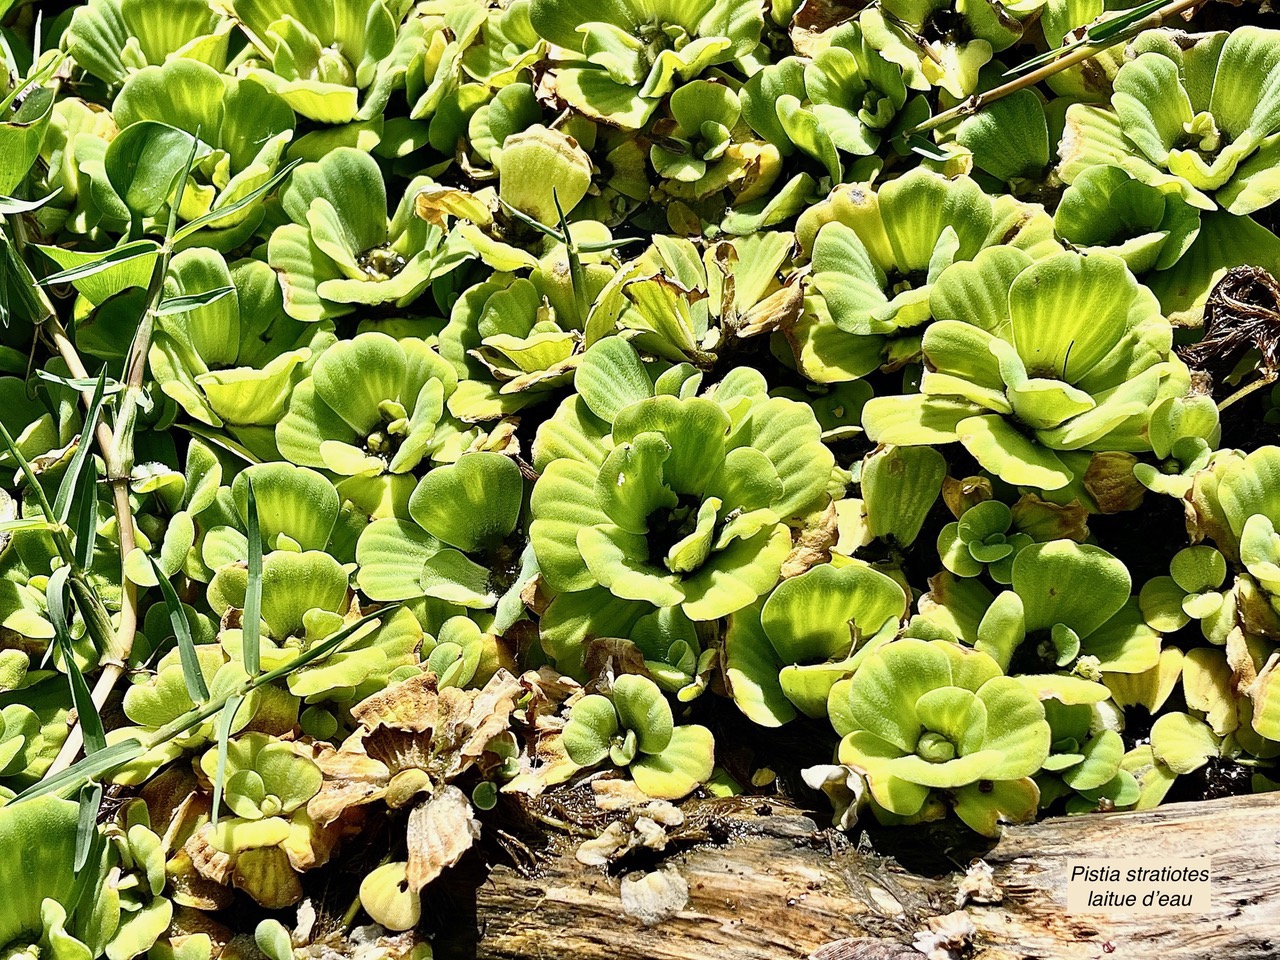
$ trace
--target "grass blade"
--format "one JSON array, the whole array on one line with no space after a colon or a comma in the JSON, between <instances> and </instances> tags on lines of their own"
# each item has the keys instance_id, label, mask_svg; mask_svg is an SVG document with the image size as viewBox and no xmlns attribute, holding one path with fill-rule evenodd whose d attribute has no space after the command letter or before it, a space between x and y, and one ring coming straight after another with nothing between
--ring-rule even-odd
<instances>
[{"instance_id":1,"label":"grass blade","mask_svg":"<svg viewBox=\"0 0 1280 960\"><path fill-rule=\"evenodd\" d=\"M197 308L211 304L236 291L234 286L224 286L200 293L169 298L162 300L156 310L155 315L159 317L185 313Z\"/></svg>"},{"instance_id":2,"label":"grass blade","mask_svg":"<svg viewBox=\"0 0 1280 960\"><path fill-rule=\"evenodd\" d=\"M98 473L95 461L90 457L81 479L81 493L72 504L77 507L73 529L75 558L80 570L88 570L91 566L97 538L98 508L97 491Z\"/></svg>"},{"instance_id":3,"label":"grass blade","mask_svg":"<svg viewBox=\"0 0 1280 960\"><path fill-rule=\"evenodd\" d=\"M51 372L47 370L37 368L31 372L40 379L80 392L95 389L99 379L88 377L84 378L66 377ZM123 389L123 385L113 378L107 378L103 395L109 396L119 392Z\"/></svg>"},{"instance_id":4,"label":"grass blade","mask_svg":"<svg viewBox=\"0 0 1280 960\"><path fill-rule=\"evenodd\" d=\"M76 710L84 741L86 757L106 748L105 733L101 717L83 675L76 662L70 636L67 613L67 581L70 571L69 567L61 566L49 578L46 590L46 597L49 619L54 629L57 642L61 650L71 692L72 702Z\"/></svg>"},{"instance_id":5,"label":"grass blade","mask_svg":"<svg viewBox=\"0 0 1280 960\"><path fill-rule=\"evenodd\" d=\"M86 893L98 886L102 876L98 868L106 845L106 838L97 827L97 818L101 808L102 786L95 782L87 782L81 789L79 797L79 817L77 825L77 838L73 867L76 874L76 879L66 906L68 916L73 917L84 902ZM85 869L89 864L94 864L91 868Z\"/></svg>"},{"instance_id":6,"label":"grass blade","mask_svg":"<svg viewBox=\"0 0 1280 960\"><path fill-rule=\"evenodd\" d=\"M208 213L189 222L173 234L173 242L179 242L197 231L211 225L252 205L281 183L302 160L294 160L279 171L265 183L233 204L212 210Z\"/></svg>"},{"instance_id":7,"label":"grass blade","mask_svg":"<svg viewBox=\"0 0 1280 960\"><path fill-rule=\"evenodd\" d=\"M197 125L192 140L191 147L179 180L175 198L170 206L168 223L165 233L166 240L172 242L177 226L178 211L182 204L189 181L191 171L195 161L200 144L201 126Z\"/></svg>"},{"instance_id":8,"label":"grass blade","mask_svg":"<svg viewBox=\"0 0 1280 960\"><path fill-rule=\"evenodd\" d=\"M34 471L29 462L17 447L15 441L5 425L0 420L0 435L9 453L18 464L37 501L40 509L46 520L51 524L62 526L56 515L35 475Z\"/></svg>"},{"instance_id":9,"label":"grass blade","mask_svg":"<svg viewBox=\"0 0 1280 960\"><path fill-rule=\"evenodd\" d=\"M127 243L106 252L102 256L92 260L47 276L40 283L46 286L71 282L95 275L110 268L142 257L155 255L158 248L154 241L143 239Z\"/></svg>"},{"instance_id":10,"label":"grass blade","mask_svg":"<svg viewBox=\"0 0 1280 960\"><path fill-rule=\"evenodd\" d=\"M260 674L260 629L263 565L262 545L259 514L252 480L246 476L247 484L247 504L248 576L245 602L242 619L242 654L246 673L252 678Z\"/></svg>"},{"instance_id":11,"label":"grass blade","mask_svg":"<svg viewBox=\"0 0 1280 960\"><path fill-rule=\"evenodd\" d=\"M53 199L61 193L62 188L58 187L50 194L38 200L23 200L7 196L0 195L0 215L10 215L27 213L35 211Z\"/></svg>"},{"instance_id":12,"label":"grass blade","mask_svg":"<svg viewBox=\"0 0 1280 960\"><path fill-rule=\"evenodd\" d=\"M47 794L65 795L81 788L83 784L143 755L147 750L140 741L134 738L129 738L85 757L58 774L38 782L20 793L9 802L13 803Z\"/></svg>"},{"instance_id":13,"label":"grass blade","mask_svg":"<svg viewBox=\"0 0 1280 960\"><path fill-rule=\"evenodd\" d=\"M216 828L219 818L220 806L224 785L228 743L231 725L244 698L238 694L234 694L227 701L222 709L217 727L217 757L211 815L212 826Z\"/></svg>"},{"instance_id":14,"label":"grass blade","mask_svg":"<svg viewBox=\"0 0 1280 960\"><path fill-rule=\"evenodd\" d=\"M180 601L169 579L160 568L153 557L148 556L148 560L158 581L176 638L188 696L197 704L205 704L209 699L209 692L201 671L190 627Z\"/></svg>"},{"instance_id":15,"label":"grass blade","mask_svg":"<svg viewBox=\"0 0 1280 960\"><path fill-rule=\"evenodd\" d=\"M85 784L78 797L79 813L73 869L77 873L84 869L90 858L97 833L97 820L103 792L101 784L94 782Z\"/></svg>"},{"instance_id":16,"label":"grass blade","mask_svg":"<svg viewBox=\"0 0 1280 960\"><path fill-rule=\"evenodd\" d=\"M86 412L83 426L75 452L61 483L54 502L54 511L58 522L65 524L69 517L73 498L79 482L79 477L90 451L92 434L100 414L106 387L106 370L105 365L95 386L89 408Z\"/></svg>"}]
</instances>

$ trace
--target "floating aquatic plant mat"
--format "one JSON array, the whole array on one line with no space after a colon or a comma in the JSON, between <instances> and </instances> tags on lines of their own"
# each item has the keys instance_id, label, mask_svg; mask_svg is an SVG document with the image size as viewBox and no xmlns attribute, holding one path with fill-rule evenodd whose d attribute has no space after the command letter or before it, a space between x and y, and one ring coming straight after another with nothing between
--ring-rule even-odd
<instances>
[{"instance_id":1,"label":"floating aquatic plant mat","mask_svg":"<svg viewBox=\"0 0 1280 960\"><path fill-rule=\"evenodd\" d=\"M1164 0L682 0L0 0L0 957L10 960L566 957L1274 956L1279 941L1280 629L1280 19L1264 5Z\"/></svg>"}]
</instances>

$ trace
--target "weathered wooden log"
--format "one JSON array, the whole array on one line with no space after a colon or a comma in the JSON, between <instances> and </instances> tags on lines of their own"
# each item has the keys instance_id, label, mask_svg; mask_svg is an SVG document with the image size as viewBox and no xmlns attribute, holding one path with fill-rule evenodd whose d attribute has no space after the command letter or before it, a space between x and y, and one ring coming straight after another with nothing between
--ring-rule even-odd
<instances>
[{"instance_id":1,"label":"weathered wooden log","mask_svg":"<svg viewBox=\"0 0 1280 960\"><path fill-rule=\"evenodd\" d=\"M575 861L572 841L528 878L508 867L494 867L461 905L456 899L436 945L436 958L606 960L789 960L813 956L818 960L880 960L921 955L910 947L915 933L956 908L956 893L972 850L932 850L956 863L950 872L913 872L909 852L894 859L878 855L865 840L855 848L843 835L821 828L801 812L775 805L772 809L736 809L704 818L705 840L683 849L651 855L638 872L613 874ZM987 960L1015 958L1136 958L1261 960L1280 957L1280 797L1261 795L1167 806L1150 812L1059 818L1007 830L1000 841L982 853L1004 895L1002 903L964 908L976 931L966 955ZM1084 857L1141 857L1149 861L1208 856L1212 864L1211 909L1206 913L1169 916L1138 913L1070 914L1066 910L1067 860ZM657 874L636 887L636 876Z\"/></svg>"}]
</instances>

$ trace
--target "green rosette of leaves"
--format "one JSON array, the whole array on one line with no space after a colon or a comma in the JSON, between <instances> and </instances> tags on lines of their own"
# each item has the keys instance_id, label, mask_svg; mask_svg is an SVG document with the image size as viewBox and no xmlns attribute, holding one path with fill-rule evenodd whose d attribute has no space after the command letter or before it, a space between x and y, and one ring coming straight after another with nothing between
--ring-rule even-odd
<instances>
[{"instance_id":1,"label":"green rosette of leaves","mask_svg":"<svg viewBox=\"0 0 1280 960\"><path fill-rule=\"evenodd\" d=\"M375 519L362 533L357 547L358 585L367 596L376 601L409 600L424 597L476 611L495 611L494 632L503 633L521 614L520 588L531 573L527 568L532 561L517 530L524 498L524 481L513 459L491 451L464 454L456 463L439 466L421 479L408 500L407 516Z\"/></svg>"},{"instance_id":2,"label":"green rosette of leaves","mask_svg":"<svg viewBox=\"0 0 1280 960\"><path fill-rule=\"evenodd\" d=\"M1040 795L1033 778L1050 754L1051 732L1041 701L1016 679L1004 676L997 662L985 654L948 642L905 638L888 643L871 653L852 676L833 685L829 702L830 721L842 738L838 751L839 762L864 773L876 816L891 823L932 815L926 804L934 791L952 807L959 818L981 835L999 836L1001 822L1023 822L1034 818Z\"/></svg>"},{"instance_id":3,"label":"green rosette of leaves","mask_svg":"<svg viewBox=\"0 0 1280 960\"><path fill-rule=\"evenodd\" d=\"M1159 187L1137 180L1120 167L1099 165L1081 171L1064 193L1054 216L1055 229L1060 238L1085 253L1108 252L1120 257L1137 277L1154 270L1165 270L1175 265L1195 240L1200 230L1200 212L1184 201L1177 190L1169 185Z\"/></svg>"},{"instance_id":4,"label":"green rosette of leaves","mask_svg":"<svg viewBox=\"0 0 1280 960\"><path fill-rule=\"evenodd\" d=\"M1138 597L1145 621L1152 627L1166 634L1178 631L1194 620L1199 621L1203 636L1215 644L1225 644L1229 633L1235 625L1235 606L1231 601L1231 590L1224 587L1228 572L1228 564L1221 552L1208 545L1201 544L1179 550L1170 561L1169 575L1156 577L1144 584Z\"/></svg>"},{"instance_id":5,"label":"green rosette of leaves","mask_svg":"<svg viewBox=\"0 0 1280 960\"><path fill-rule=\"evenodd\" d=\"M164 122L199 138L212 149L195 166L183 194L179 215L183 221L192 221L217 209L230 207L267 183L276 172L294 133L295 115L285 101L255 81L228 76L203 63L188 59L172 59L163 65L145 67L130 78L114 101L112 113L121 130L138 121ZM261 223L266 208L254 203L212 221L183 243L232 250L244 242Z\"/></svg>"},{"instance_id":6,"label":"green rosette of leaves","mask_svg":"<svg viewBox=\"0 0 1280 960\"><path fill-rule=\"evenodd\" d=\"M1123 740L1119 732L1107 726L1107 717L1091 704L1065 704L1051 697L1042 702L1052 733L1050 753L1036 779L1041 795L1041 808L1047 808L1064 797L1067 813L1082 813L1097 809L1104 799L1115 808L1128 807L1137 801L1140 789L1136 777L1121 766L1125 752Z\"/></svg>"},{"instance_id":7,"label":"green rosette of leaves","mask_svg":"<svg viewBox=\"0 0 1280 960\"><path fill-rule=\"evenodd\" d=\"M1061 250L1053 236L1053 222L1041 206L1023 203L1007 195L993 199L968 176L951 179L921 168L876 187L869 183L841 185L823 202L807 210L797 222L797 239L811 257L812 273L806 284L806 313L787 335L800 370L813 381L830 382L859 378L884 365L894 369L918 355L920 334L932 317L930 298L933 285L951 264L972 260L981 250L1001 243L1029 259L1039 259Z\"/></svg>"},{"instance_id":8,"label":"green rosette of leaves","mask_svg":"<svg viewBox=\"0 0 1280 960\"><path fill-rule=\"evenodd\" d=\"M1099 673L1140 673L1157 665L1160 651L1160 634L1145 622L1138 599L1131 597L1131 576L1123 563L1100 547L1067 540L1055 540L1022 548L1013 563L1010 588L995 597L977 625L975 648L993 657L1006 671L1037 675L1028 681L1050 690L1062 679L1060 695L1070 702L1073 692L1088 698L1090 694L1070 678L1040 676L1068 670L1087 680L1099 680Z\"/></svg>"},{"instance_id":9,"label":"green rosette of leaves","mask_svg":"<svg viewBox=\"0 0 1280 960\"><path fill-rule=\"evenodd\" d=\"M837 681L849 675L866 656L896 635L908 606L902 587L892 578L857 561L844 560L840 563L822 564L780 583L764 601L731 614L724 641L725 677L734 701L749 719L764 726L777 727L801 713L811 717L825 717L829 691Z\"/></svg>"},{"instance_id":10,"label":"green rosette of leaves","mask_svg":"<svg viewBox=\"0 0 1280 960\"><path fill-rule=\"evenodd\" d=\"M1013 563L1020 551L1033 543L1033 536L1013 528L1013 513L1006 504L994 499L975 504L964 512L957 521L947 524L938 535L937 548L944 567L956 576L975 577L985 572L997 583L1008 585L1011 581Z\"/></svg>"},{"instance_id":11,"label":"green rosette of leaves","mask_svg":"<svg viewBox=\"0 0 1280 960\"><path fill-rule=\"evenodd\" d=\"M1036 262L1022 251L1003 246L980 253L972 262L953 265L934 287L929 302L934 319L921 342L927 367L917 395L873 398L863 408L863 426L874 441L907 445L936 444L959 440L983 467L1009 483L1053 491L1067 486L1074 477L1063 451L1147 451L1152 448L1148 430L1153 411L1162 401L1189 393L1189 370L1172 352L1172 330L1153 295L1135 280L1121 259L1104 254L1061 253Z\"/></svg>"},{"instance_id":12,"label":"green rosette of leaves","mask_svg":"<svg viewBox=\"0 0 1280 960\"><path fill-rule=\"evenodd\" d=\"M297 320L314 321L346 315L361 307L389 304L404 306L418 298L431 282L471 254L452 251L444 245L443 231L414 215L414 198L430 181L423 176L412 181L392 215L388 216L386 186L377 162L365 152L342 146L294 170L279 198L289 222L275 228L268 243L267 262L279 274L284 294L284 311Z\"/></svg>"},{"instance_id":13,"label":"green rosette of leaves","mask_svg":"<svg viewBox=\"0 0 1280 960\"><path fill-rule=\"evenodd\" d=\"M316 550L276 550L263 557L260 641L260 657L267 670L283 665L337 633L361 613L348 588L348 571L329 554ZM400 608L378 625L368 624L340 648L289 673L287 680L288 692L309 702L355 702L385 687L398 669L414 667L418 662L417 652L423 641L423 632L411 610ZM208 603L219 618L234 610L243 611L247 589L247 569L237 564L217 570L207 589ZM222 632L220 643L234 661L242 660L243 631L228 628Z\"/></svg>"},{"instance_id":14,"label":"green rosette of leaves","mask_svg":"<svg viewBox=\"0 0 1280 960\"><path fill-rule=\"evenodd\" d=\"M203 532L198 545L205 565L215 573L225 567L244 563L248 556L248 485L252 482L259 518L259 529L263 550L268 554L275 551L296 552L323 551L343 565L354 564L356 540L369 519L350 502L340 496L332 483L317 471L285 462L253 464L238 473L228 486L218 487L211 505L197 515Z\"/></svg>"},{"instance_id":15,"label":"green rosette of leaves","mask_svg":"<svg viewBox=\"0 0 1280 960\"><path fill-rule=\"evenodd\" d=\"M544 582L561 604L551 621L577 609L572 618L595 635L626 636L605 626L609 617L628 610L638 617L648 606L680 606L693 621L713 620L739 610L773 587L791 547L789 520L807 516L825 503L834 460L820 440L821 429L808 406L790 399L768 397L762 375L740 367L705 396L692 396L698 381L678 365L653 378L630 345L611 336L590 348L576 375L577 392L540 430L535 445L535 464L542 471L532 493L530 537ZM544 628L544 641L569 670L582 653L579 644ZM590 607L601 593L610 600Z\"/></svg>"},{"instance_id":16,"label":"green rosette of leaves","mask_svg":"<svg viewBox=\"0 0 1280 960\"><path fill-rule=\"evenodd\" d=\"M218 72L226 67L229 41L235 22L206 0L92 0L74 10L63 44L79 66L110 86L119 86L133 75L149 66L158 66L174 59L184 59L206 64Z\"/></svg>"},{"instance_id":17,"label":"green rosette of leaves","mask_svg":"<svg viewBox=\"0 0 1280 960\"><path fill-rule=\"evenodd\" d=\"M1116 73L1110 106L1074 105L1066 111L1066 130L1060 145L1061 178L1070 183L1090 167L1100 164L1117 165L1145 184L1176 189L1189 205L1209 212L1220 208L1234 215L1249 214L1280 199L1280 63L1280 31L1244 26L1232 31L1202 35L1186 48L1167 33L1154 30L1140 35L1132 45L1133 58Z\"/></svg>"},{"instance_id":18,"label":"green rosette of leaves","mask_svg":"<svg viewBox=\"0 0 1280 960\"><path fill-rule=\"evenodd\" d=\"M1045 5L1045 0L1015 0L1009 4L991 0L888 0L883 4L864 10L859 19L868 41L884 59L902 67L910 88L924 90L938 86L955 98L965 98L977 89L979 71L993 56L1020 41L1024 31L1023 21L1033 16Z\"/></svg>"},{"instance_id":19,"label":"green rosette of leaves","mask_svg":"<svg viewBox=\"0 0 1280 960\"><path fill-rule=\"evenodd\" d=\"M197 836L215 852L229 857L234 866L233 882L266 908L282 908L298 901L303 894L296 871L323 863L329 850L314 837L318 830L307 815L306 802L318 793L324 779L320 769L302 747L253 731L226 743L222 801L232 814L200 827ZM211 782L219 777L218 748L213 748L201 756L198 769Z\"/></svg>"},{"instance_id":20,"label":"green rosette of leaves","mask_svg":"<svg viewBox=\"0 0 1280 960\"><path fill-rule=\"evenodd\" d=\"M584 255L580 259L586 296L580 301L574 289L568 253L563 244L556 244L539 258L527 277L499 273L465 290L456 300L439 338L439 353L455 367L459 378L458 389L448 399L449 412L466 423L497 419L550 398L555 390L571 383L583 350L583 333L591 314L613 315L600 296L617 270L599 256Z\"/></svg>"},{"instance_id":21,"label":"green rosette of leaves","mask_svg":"<svg viewBox=\"0 0 1280 960\"><path fill-rule=\"evenodd\" d=\"M383 478L380 485L407 490L413 484L409 473L425 461L453 462L480 436L478 430L467 430L446 414L445 404L459 382L455 370L424 341L413 337L398 339L372 330L335 344L320 355L309 376L300 382L290 397L287 410L275 427L275 440L281 455L294 464L327 470L344 477Z\"/></svg>"},{"instance_id":22,"label":"green rosette of leaves","mask_svg":"<svg viewBox=\"0 0 1280 960\"><path fill-rule=\"evenodd\" d=\"M551 55L554 68L551 78L555 95L589 117L633 130L642 127L662 100L684 82L693 79L710 67L735 64L750 56L758 47L764 24L759 6L730 0L693 0L689 3L671 4L655 0L613 0L592 8L587 15L593 18L584 22L584 9L569 0L531 0L530 21L538 35L554 45Z\"/></svg>"},{"instance_id":23,"label":"green rosette of leaves","mask_svg":"<svg viewBox=\"0 0 1280 960\"><path fill-rule=\"evenodd\" d=\"M233 0L230 7L241 28L250 38L253 55L241 68L243 73L282 97L297 114L328 125L379 119L392 93L403 84L404 73L422 34L398 40L399 21L384 0Z\"/></svg>"},{"instance_id":24,"label":"green rosette of leaves","mask_svg":"<svg viewBox=\"0 0 1280 960\"><path fill-rule=\"evenodd\" d=\"M573 704L561 738L567 755L578 767L593 767L605 761L628 770L640 791L656 799L681 800L711 776L714 768L714 744L710 730L697 724L675 726L672 710L659 687L651 679L632 673L616 679L608 695L590 694Z\"/></svg>"},{"instance_id":25,"label":"green rosette of leaves","mask_svg":"<svg viewBox=\"0 0 1280 960\"><path fill-rule=\"evenodd\" d=\"M902 67L886 58L870 44L860 22L848 22L824 33L812 58L790 57L759 70L744 86L742 93L742 114L753 129L785 154L800 150L822 163L834 183L843 179L844 167L839 155L870 156L879 149L884 139L895 131L909 97Z\"/></svg>"},{"instance_id":26,"label":"green rosette of leaves","mask_svg":"<svg viewBox=\"0 0 1280 960\"><path fill-rule=\"evenodd\" d=\"M176 298L226 290L225 295L210 303L159 316L148 356L151 370L164 393L175 400L193 419L215 427L273 426L285 413L290 394L324 349L336 342L331 322L305 323L285 315L278 277L263 261L247 259L228 264L219 254L207 248L183 250L173 257L166 282L166 296Z\"/></svg>"}]
</instances>

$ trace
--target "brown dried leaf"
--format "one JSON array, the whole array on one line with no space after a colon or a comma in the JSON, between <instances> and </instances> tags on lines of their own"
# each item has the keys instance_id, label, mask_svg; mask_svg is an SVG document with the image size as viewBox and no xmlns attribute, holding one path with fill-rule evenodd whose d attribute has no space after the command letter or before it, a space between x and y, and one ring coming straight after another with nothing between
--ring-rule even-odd
<instances>
[{"instance_id":1,"label":"brown dried leaf","mask_svg":"<svg viewBox=\"0 0 1280 960\"><path fill-rule=\"evenodd\" d=\"M212 827L207 823L189 837L183 848L189 857L193 867L200 876L223 885L230 883L233 871L233 859L230 855L217 850L207 840Z\"/></svg>"},{"instance_id":2,"label":"brown dried leaf","mask_svg":"<svg viewBox=\"0 0 1280 960\"><path fill-rule=\"evenodd\" d=\"M465 794L456 786L446 785L437 794L414 809L410 814L407 827L408 857L407 875L410 888L416 893L437 877L445 868L455 865L480 835L480 825Z\"/></svg>"},{"instance_id":3,"label":"brown dried leaf","mask_svg":"<svg viewBox=\"0 0 1280 960\"><path fill-rule=\"evenodd\" d=\"M740 323L736 331L737 337L744 338L774 332L791 327L797 322L803 310L804 298L801 285L796 280L799 274L793 274L783 286L758 302L739 318Z\"/></svg>"},{"instance_id":4,"label":"brown dried leaf","mask_svg":"<svg viewBox=\"0 0 1280 960\"><path fill-rule=\"evenodd\" d=\"M380 799L392 777L392 771L382 762L367 756L361 736L358 732L346 741L340 750L327 749L316 758L324 777L321 789L307 804L308 815L318 824L327 825L340 817L349 807L374 801Z\"/></svg>"},{"instance_id":5,"label":"brown dried leaf","mask_svg":"<svg viewBox=\"0 0 1280 960\"><path fill-rule=\"evenodd\" d=\"M423 673L388 687L363 701L351 709L352 717L367 730L372 731L382 726L406 732L422 733L434 729L438 714L437 677L431 673Z\"/></svg>"},{"instance_id":6,"label":"brown dried leaf","mask_svg":"<svg viewBox=\"0 0 1280 960\"><path fill-rule=\"evenodd\" d=\"M1043 500L1034 494L1027 494L1020 498L1011 509L1014 527L1019 531L1030 536L1038 543L1058 539L1068 539L1083 543L1090 536L1087 526L1088 512L1078 500L1073 499L1070 504L1062 505Z\"/></svg>"},{"instance_id":7,"label":"brown dried leaf","mask_svg":"<svg viewBox=\"0 0 1280 960\"><path fill-rule=\"evenodd\" d=\"M992 499L994 495L991 481L987 477L973 476L958 480L948 475L944 478L942 492L944 502L953 516L958 519L970 508L981 502Z\"/></svg>"},{"instance_id":8,"label":"brown dried leaf","mask_svg":"<svg viewBox=\"0 0 1280 960\"><path fill-rule=\"evenodd\" d=\"M831 549L837 542L839 533L837 509L835 503L829 501L826 507L807 516L803 526L792 533L792 549L781 568L780 579L786 579L800 575L817 564L828 562L831 558Z\"/></svg>"},{"instance_id":9,"label":"brown dried leaf","mask_svg":"<svg viewBox=\"0 0 1280 960\"><path fill-rule=\"evenodd\" d=\"M630 640L619 638L592 638L588 642L584 660L584 672L597 686L608 686L613 678L625 674L636 674L649 676L642 651Z\"/></svg>"},{"instance_id":10,"label":"brown dried leaf","mask_svg":"<svg viewBox=\"0 0 1280 960\"><path fill-rule=\"evenodd\" d=\"M537 574L524 585L520 593L520 598L523 604L533 613L537 616L541 616L550 602L551 597L545 589L545 585L540 574Z\"/></svg>"},{"instance_id":11,"label":"brown dried leaf","mask_svg":"<svg viewBox=\"0 0 1280 960\"><path fill-rule=\"evenodd\" d=\"M1118 451L1093 453L1083 478L1083 485L1096 502L1101 514L1115 514L1135 509L1140 506L1147 490L1134 476L1133 467L1138 461L1134 455Z\"/></svg>"}]
</instances>

